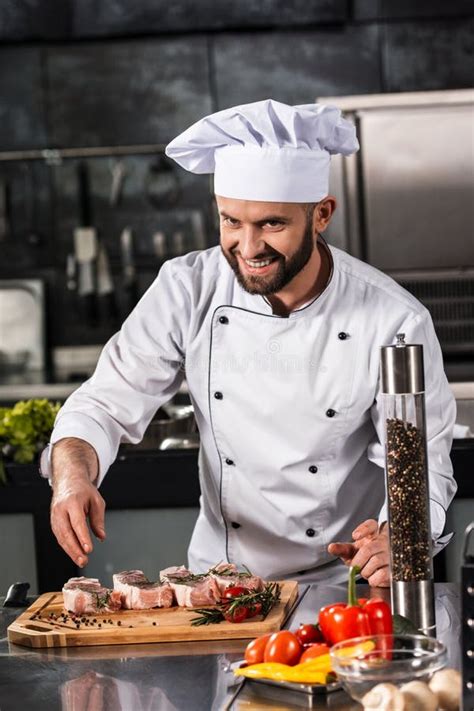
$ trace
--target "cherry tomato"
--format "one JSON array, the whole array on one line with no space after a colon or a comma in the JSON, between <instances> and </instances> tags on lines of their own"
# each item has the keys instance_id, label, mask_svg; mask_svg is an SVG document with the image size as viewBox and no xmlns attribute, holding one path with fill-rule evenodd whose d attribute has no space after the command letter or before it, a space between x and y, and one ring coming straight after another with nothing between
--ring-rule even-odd
<instances>
[{"instance_id":1,"label":"cherry tomato","mask_svg":"<svg viewBox=\"0 0 474 711\"><path fill-rule=\"evenodd\" d=\"M272 635L268 641L264 654L264 662L274 662L286 664L292 666L298 663L303 650L302 646L295 634L287 630L283 630Z\"/></svg>"},{"instance_id":2,"label":"cherry tomato","mask_svg":"<svg viewBox=\"0 0 474 711\"><path fill-rule=\"evenodd\" d=\"M326 644L322 643L315 643L307 646L300 659L300 663L302 663L320 656L329 653L329 648Z\"/></svg>"},{"instance_id":3,"label":"cherry tomato","mask_svg":"<svg viewBox=\"0 0 474 711\"><path fill-rule=\"evenodd\" d=\"M254 617L261 614L262 608L262 603L258 602L255 602L248 606L247 610L248 612L248 617Z\"/></svg>"},{"instance_id":4,"label":"cherry tomato","mask_svg":"<svg viewBox=\"0 0 474 711\"><path fill-rule=\"evenodd\" d=\"M266 646L271 634L266 634L251 641L247 646L244 657L245 661L249 664L255 664L260 663L264 661L264 654Z\"/></svg>"},{"instance_id":5,"label":"cherry tomato","mask_svg":"<svg viewBox=\"0 0 474 711\"><path fill-rule=\"evenodd\" d=\"M249 594L249 590L242 586L229 586L224 592L222 597L226 600L228 599L232 599L241 595Z\"/></svg>"},{"instance_id":6,"label":"cherry tomato","mask_svg":"<svg viewBox=\"0 0 474 711\"><path fill-rule=\"evenodd\" d=\"M295 633L296 636L302 645L311 644L317 642L323 642L325 641L323 636L318 625L310 624L305 624L301 623L298 629Z\"/></svg>"},{"instance_id":7,"label":"cherry tomato","mask_svg":"<svg viewBox=\"0 0 474 711\"><path fill-rule=\"evenodd\" d=\"M236 623L240 623L247 619L248 615L248 609L244 606L236 606L233 611L227 610L223 610L223 615L226 621Z\"/></svg>"}]
</instances>

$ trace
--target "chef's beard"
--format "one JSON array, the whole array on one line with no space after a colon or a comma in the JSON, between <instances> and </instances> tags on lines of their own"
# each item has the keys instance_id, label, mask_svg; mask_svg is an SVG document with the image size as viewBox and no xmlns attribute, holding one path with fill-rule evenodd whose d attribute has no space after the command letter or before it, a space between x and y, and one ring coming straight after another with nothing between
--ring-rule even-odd
<instances>
[{"instance_id":1,"label":"chef's beard","mask_svg":"<svg viewBox=\"0 0 474 711\"><path fill-rule=\"evenodd\" d=\"M255 259L261 259L276 256L278 257L278 266L276 272L270 276L260 276L242 273L237 258L233 252L227 253L221 248L224 255L235 275L240 286L250 294L268 296L277 293L290 283L293 279L307 264L315 248L316 242L311 222L308 219L300 246L295 254L286 261L284 256L277 251L268 247L263 255L256 255Z\"/></svg>"}]
</instances>

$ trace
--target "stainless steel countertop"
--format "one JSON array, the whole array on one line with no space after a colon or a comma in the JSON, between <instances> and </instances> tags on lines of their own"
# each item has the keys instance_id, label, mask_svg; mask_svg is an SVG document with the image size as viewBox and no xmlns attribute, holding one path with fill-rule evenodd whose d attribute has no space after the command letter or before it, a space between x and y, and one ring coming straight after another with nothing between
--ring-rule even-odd
<instances>
[{"instance_id":1,"label":"stainless steel countertop","mask_svg":"<svg viewBox=\"0 0 474 711\"><path fill-rule=\"evenodd\" d=\"M171 643L32 650L7 643L6 628L22 610L0 607L0 709L4 710L30 708L39 711L171 711L209 711L282 708L295 709L308 708L306 699L288 697L288 692L275 691L277 698L258 695L244 685L234 702L230 702L237 687L230 686L235 679L228 666L241 658L247 642L238 640L183 643ZM436 594L437 636L447 645L450 666L460 668L460 632L459 589L457 585L443 583L435 586ZM312 622L321 606L345 597L344 586L311 585L306 591L286 626L294 629L302 622ZM362 708L341 690L314 701L312 708L353 711ZM367 593L367 586L359 586L358 593Z\"/></svg>"}]
</instances>

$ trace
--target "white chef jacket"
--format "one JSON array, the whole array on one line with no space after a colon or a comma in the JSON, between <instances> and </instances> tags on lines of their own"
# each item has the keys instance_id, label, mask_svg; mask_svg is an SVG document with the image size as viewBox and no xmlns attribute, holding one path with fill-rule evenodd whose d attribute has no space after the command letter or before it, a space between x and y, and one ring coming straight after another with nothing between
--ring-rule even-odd
<instances>
[{"instance_id":1,"label":"white chef jacket","mask_svg":"<svg viewBox=\"0 0 474 711\"><path fill-rule=\"evenodd\" d=\"M120 442L138 443L157 408L177 392L185 373L200 434L199 471L201 491L200 512L189 547L189 564L196 572L223 560L243 564L269 580L295 576L299 580L343 579L346 571L326 550L332 541L350 541L353 529L368 517L386 521L384 466L384 417L379 385L380 346L394 343L396 334L403 332L407 343L422 343L424 347L432 535L436 540L443 531L446 510L456 490L449 457L456 406L443 370L442 355L428 310L387 275L331 246L333 273L324 291L313 301L284 318L273 314L270 304L260 295L251 295L241 288L218 246L169 260L123 325L104 347L93 376L71 395L58 414L51 442L67 437L83 438L95 448L99 462L99 485L116 456Z\"/></svg>"}]
</instances>

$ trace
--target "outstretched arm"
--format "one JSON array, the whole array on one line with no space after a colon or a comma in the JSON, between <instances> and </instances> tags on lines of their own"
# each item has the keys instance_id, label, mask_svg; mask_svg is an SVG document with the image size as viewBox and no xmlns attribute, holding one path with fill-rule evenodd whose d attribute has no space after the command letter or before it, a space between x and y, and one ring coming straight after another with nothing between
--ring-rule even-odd
<instances>
[{"instance_id":1,"label":"outstretched arm","mask_svg":"<svg viewBox=\"0 0 474 711\"><path fill-rule=\"evenodd\" d=\"M96 453L92 446L83 440L71 437L62 439L53 446L52 455L52 480L53 494L51 506L51 527L60 545L79 567L83 567L88 561L88 555L94 550L87 524L87 520L96 537L102 541L105 537L105 528L104 521L105 503L94 483L98 474L98 462Z\"/></svg>"}]
</instances>

